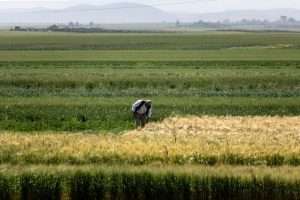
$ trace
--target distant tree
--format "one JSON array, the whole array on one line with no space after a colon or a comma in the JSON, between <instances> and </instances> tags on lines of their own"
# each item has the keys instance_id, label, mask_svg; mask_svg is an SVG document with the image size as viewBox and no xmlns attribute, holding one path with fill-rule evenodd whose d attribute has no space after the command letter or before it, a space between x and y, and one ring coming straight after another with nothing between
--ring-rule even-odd
<instances>
[{"instance_id":1,"label":"distant tree","mask_svg":"<svg viewBox=\"0 0 300 200\"><path fill-rule=\"evenodd\" d=\"M288 21L288 17L286 16L282 16L281 15L280 20L282 23L286 23Z\"/></svg>"},{"instance_id":2,"label":"distant tree","mask_svg":"<svg viewBox=\"0 0 300 200\"><path fill-rule=\"evenodd\" d=\"M231 23L230 19L227 19L223 20L222 24L230 24Z\"/></svg>"},{"instance_id":3,"label":"distant tree","mask_svg":"<svg viewBox=\"0 0 300 200\"><path fill-rule=\"evenodd\" d=\"M269 24L270 22L266 19L264 19L263 23L265 24Z\"/></svg>"},{"instance_id":4,"label":"distant tree","mask_svg":"<svg viewBox=\"0 0 300 200\"><path fill-rule=\"evenodd\" d=\"M68 23L68 27L73 28L74 27L74 23L72 21Z\"/></svg>"},{"instance_id":5,"label":"distant tree","mask_svg":"<svg viewBox=\"0 0 300 200\"><path fill-rule=\"evenodd\" d=\"M289 18L288 21L289 23L293 23L291 24L298 22L293 18Z\"/></svg>"},{"instance_id":6,"label":"distant tree","mask_svg":"<svg viewBox=\"0 0 300 200\"><path fill-rule=\"evenodd\" d=\"M15 26L14 29L15 31L19 31L23 29L19 26Z\"/></svg>"},{"instance_id":7,"label":"distant tree","mask_svg":"<svg viewBox=\"0 0 300 200\"><path fill-rule=\"evenodd\" d=\"M50 26L46 29L48 30L51 31L56 31L60 28L55 24Z\"/></svg>"},{"instance_id":8,"label":"distant tree","mask_svg":"<svg viewBox=\"0 0 300 200\"><path fill-rule=\"evenodd\" d=\"M249 23L248 19L245 19L245 18L241 20L241 24L248 24Z\"/></svg>"}]
</instances>

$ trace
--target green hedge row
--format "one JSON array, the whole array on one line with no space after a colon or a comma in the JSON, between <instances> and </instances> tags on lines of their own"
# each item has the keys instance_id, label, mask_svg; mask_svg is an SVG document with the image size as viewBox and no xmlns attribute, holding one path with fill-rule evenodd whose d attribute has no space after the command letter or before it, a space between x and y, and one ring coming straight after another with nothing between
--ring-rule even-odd
<instances>
[{"instance_id":1,"label":"green hedge row","mask_svg":"<svg viewBox=\"0 0 300 200\"><path fill-rule=\"evenodd\" d=\"M244 175L225 175L200 173L195 174L186 172L182 173L160 170L156 170L152 171L148 170L107 170L103 169L99 170L77 170L70 172L43 172L39 170L32 172L24 172L16 174L0 174L0 199L42 200L53 200L66 199L79 200L112 199L125 200L130 199L151 200L155 199L160 200L170 199L179 200L187 199L191 200L195 199L222 200L261 200L283 200L281 199L295 200L300 199L300 181L295 180L291 181L287 179L275 177L266 174L249 176L248 174Z\"/></svg>"}]
</instances>

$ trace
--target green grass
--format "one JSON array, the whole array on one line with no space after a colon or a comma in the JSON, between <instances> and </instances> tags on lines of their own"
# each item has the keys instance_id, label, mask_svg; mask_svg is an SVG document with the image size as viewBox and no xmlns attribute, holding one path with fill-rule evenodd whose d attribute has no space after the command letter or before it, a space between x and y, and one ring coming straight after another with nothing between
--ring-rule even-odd
<instances>
[{"instance_id":1,"label":"green grass","mask_svg":"<svg viewBox=\"0 0 300 200\"><path fill-rule=\"evenodd\" d=\"M113 97L104 98L80 97L53 97L49 97L23 98L22 97L6 98L1 98L0 103L0 129L5 130L31 131L38 130L65 130L69 131L84 130L100 130L113 131L117 132L133 128L133 121L130 106L135 99L134 97ZM243 116L248 115L300 115L300 101L298 97L289 98L237 97L175 97L146 97L152 99L155 103L153 120L158 121L173 114L182 115L239 115Z\"/></svg>"},{"instance_id":2,"label":"green grass","mask_svg":"<svg viewBox=\"0 0 300 200\"><path fill-rule=\"evenodd\" d=\"M300 79L300 33L257 33L225 32L181 33L169 33L89 34L59 33L32 33L0 32L0 129L29 131L38 130L99 130L118 131L133 128L130 107L134 100L141 98L151 98L154 103L154 113L153 120L158 121L172 114L187 115L295 115L299 115Z\"/></svg>"},{"instance_id":3,"label":"green grass","mask_svg":"<svg viewBox=\"0 0 300 200\"><path fill-rule=\"evenodd\" d=\"M10 51L0 51L0 61L73 61L212 61L225 61L229 60L234 61L263 61L267 60L282 61L299 61L299 57L300 49L275 49L253 48L246 49L242 48L243 49L232 49L210 50L142 50L144 51L136 50L72 50L64 51L58 50L48 51L22 51L18 50Z\"/></svg>"},{"instance_id":4,"label":"green grass","mask_svg":"<svg viewBox=\"0 0 300 200\"><path fill-rule=\"evenodd\" d=\"M299 200L299 169L286 167L279 168L249 167L229 167L225 166L213 167L198 167L188 166L179 168L175 166L165 166L164 168L154 167L142 167L138 168L130 166L125 167L91 166L76 167L68 166L28 166L25 168L21 166L1 166L0 179L1 189L1 195L6 199L70 199L137 199L144 200L149 199L199 199L224 200L235 199L239 200L252 199L272 199L276 200L284 199Z\"/></svg>"},{"instance_id":5,"label":"green grass","mask_svg":"<svg viewBox=\"0 0 300 200\"><path fill-rule=\"evenodd\" d=\"M229 69L205 69L179 68L172 70L168 68L156 69L151 69L144 67L138 68L133 70L125 67L119 69L103 68L88 68L84 67L54 68L37 68L32 67L18 68L13 67L2 69L0 73L0 96L24 96L28 97L33 96L83 96L110 97L133 96L137 97L142 96L201 96L248 96L283 97L300 96L300 70L291 68L283 69Z\"/></svg>"},{"instance_id":6,"label":"green grass","mask_svg":"<svg viewBox=\"0 0 300 200\"><path fill-rule=\"evenodd\" d=\"M13 32L0 32L0 50L72 50L76 49L87 50L162 50L195 50L220 49L242 47L262 47L285 48L292 48L297 49L300 45L300 33L279 33L263 32L259 33L231 32L213 32L179 33L159 33L155 34L151 33L135 33L121 34L117 33L93 34L63 33L35 33Z\"/></svg>"},{"instance_id":7,"label":"green grass","mask_svg":"<svg viewBox=\"0 0 300 200\"><path fill-rule=\"evenodd\" d=\"M180 68L191 69L275 69L300 69L300 60L283 60L279 61L273 60L244 60L246 61L230 60L215 61L213 60L207 61L203 60L191 61L186 60L178 61L179 60L171 61L159 61L161 60L153 61L149 61L145 60L139 61L77 61L59 61L54 60L50 61L0 61L0 65L1 69L55 69L59 68L68 69L76 68L103 69L145 69L167 69L172 70Z\"/></svg>"},{"instance_id":8,"label":"green grass","mask_svg":"<svg viewBox=\"0 0 300 200\"><path fill-rule=\"evenodd\" d=\"M214 32L192 33L157 33L99 34L0 32L0 130L19 131L66 131L119 132L133 128L131 105L137 98L149 98L154 101L153 121L159 121L171 115L235 115L239 116L254 115L278 115L287 116L300 115L300 33L270 33ZM56 156L42 160L34 154L23 156L15 151L13 146L2 148L0 171L0 199L126 199L207 199L211 200L284 199L298 200L300 195L300 182L299 167L291 167L299 164L297 157L285 157L271 153L269 157L257 157L251 160L235 155L229 155L220 162L235 165L251 165L263 158L269 166L292 165L283 167L257 167L217 166L211 167L199 166L169 166L157 163L152 166L126 166L122 160L119 166L79 166L84 163L97 163L94 157L86 162L69 157ZM195 164L216 164L216 157L200 157ZM119 158L112 157L99 163L119 163ZM79 164L75 166L47 165L29 166L33 163L40 164ZM147 164L147 157L139 160L133 160L131 164ZM187 159L178 157L174 162L179 164L178 160ZM40 153L41 149L36 148L34 152ZM4 165L10 163L16 165Z\"/></svg>"}]
</instances>

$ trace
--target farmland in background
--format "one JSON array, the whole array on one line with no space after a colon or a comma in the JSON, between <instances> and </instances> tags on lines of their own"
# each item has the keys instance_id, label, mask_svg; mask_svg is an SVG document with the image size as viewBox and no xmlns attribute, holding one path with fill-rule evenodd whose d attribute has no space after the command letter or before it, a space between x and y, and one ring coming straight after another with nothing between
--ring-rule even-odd
<instances>
[{"instance_id":1,"label":"farmland in background","mask_svg":"<svg viewBox=\"0 0 300 200\"><path fill-rule=\"evenodd\" d=\"M105 130L117 132L123 130L133 128L130 106L133 101L138 98L148 98L154 100L154 121L160 120L173 114L216 115L298 115L300 111L300 61L299 57L300 33L280 33L260 32L256 33L228 32L174 33L81 34L63 33L18 33L0 32L0 39L0 129L21 131L50 130L72 131L81 130Z\"/></svg>"},{"instance_id":2,"label":"farmland in background","mask_svg":"<svg viewBox=\"0 0 300 200\"><path fill-rule=\"evenodd\" d=\"M2 31L0 37L0 199L212 199L299 199L300 177L298 173L300 162L299 150L300 80L300 33L282 32L246 32L140 33L85 34L61 33L19 33ZM154 105L152 124L143 130L134 131L131 104L138 98L153 99Z\"/></svg>"}]
</instances>

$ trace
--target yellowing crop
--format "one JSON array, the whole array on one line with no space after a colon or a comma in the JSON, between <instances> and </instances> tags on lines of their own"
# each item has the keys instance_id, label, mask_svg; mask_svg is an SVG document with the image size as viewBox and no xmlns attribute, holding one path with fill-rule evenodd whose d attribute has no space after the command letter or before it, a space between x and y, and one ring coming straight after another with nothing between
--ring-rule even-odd
<instances>
[{"instance_id":1,"label":"yellowing crop","mask_svg":"<svg viewBox=\"0 0 300 200\"><path fill-rule=\"evenodd\" d=\"M120 135L114 135L110 134L104 135L78 133L74 134L66 133L55 134L50 132L44 133L23 134L19 133L3 132L0 136L0 157L2 162L25 163L75 163L79 164L96 163L116 163L133 164L166 163L195 164L227 164L256 165L260 164L277 165L300 165L300 117L193 117L179 118L176 117L167 119L160 123L153 123L148 125L145 129L126 132Z\"/></svg>"}]
</instances>

